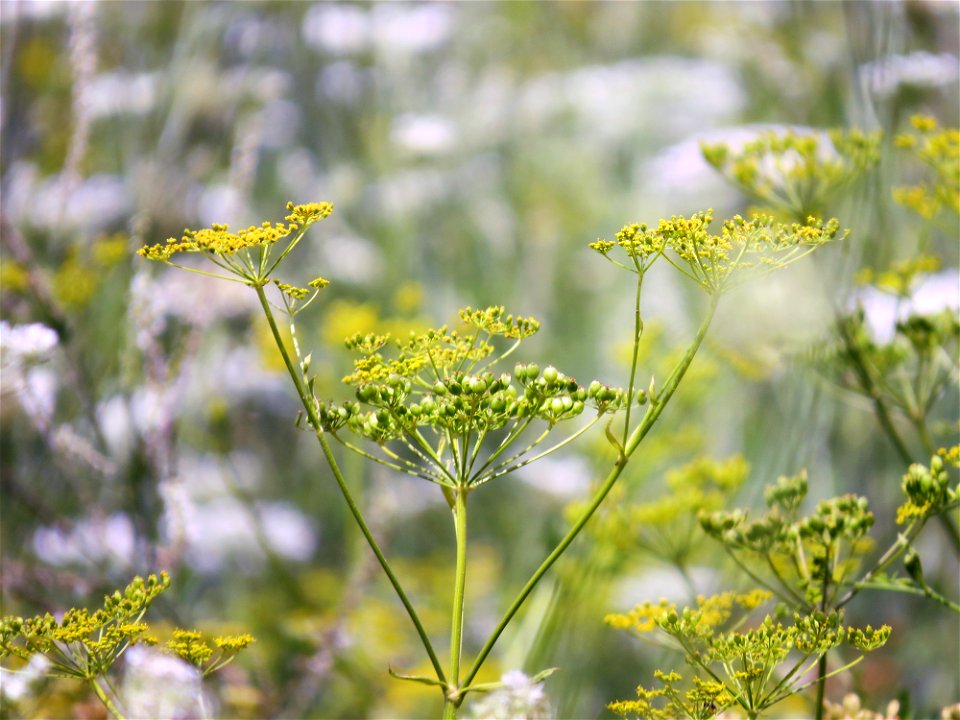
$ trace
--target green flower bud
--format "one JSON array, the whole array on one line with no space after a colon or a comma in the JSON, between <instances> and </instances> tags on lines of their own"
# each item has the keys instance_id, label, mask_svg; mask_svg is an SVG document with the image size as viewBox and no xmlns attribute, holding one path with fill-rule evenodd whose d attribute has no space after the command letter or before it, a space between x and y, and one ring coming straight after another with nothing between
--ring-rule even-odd
<instances>
[{"instance_id":1,"label":"green flower bud","mask_svg":"<svg viewBox=\"0 0 960 720\"><path fill-rule=\"evenodd\" d=\"M924 586L924 581L922 565L919 555L913 547L904 555L904 565L910 577L920 586Z\"/></svg>"},{"instance_id":2,"label":"green flower bud","mask_svg":"<svg viewBox=\"0 0 960 720\"><path fill-rule=\"evenodd\" d=\"M559 376L559 372L555 367L551 366L547 366L543 371L543 378L548 384L552 384L556 382Z\"/></svg>"}]
</instances>

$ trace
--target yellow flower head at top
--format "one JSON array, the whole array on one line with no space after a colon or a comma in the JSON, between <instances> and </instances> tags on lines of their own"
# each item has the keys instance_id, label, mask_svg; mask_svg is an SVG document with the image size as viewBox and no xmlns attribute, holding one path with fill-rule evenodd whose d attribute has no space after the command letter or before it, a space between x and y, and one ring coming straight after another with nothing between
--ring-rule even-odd
<instances>
[{"instance_id":1,"label":"yellow flower head at top","mask_svg":"<svg viewBox=\"0 0 960 720\"><path fill-rule=\"evenodd\" d=\"M324 202L295 205L291 202L286 207L289 213L286 217L286 223L263 222L260 226L252 226L233 232L227 224L214 224L210 227L197 230L186 229L179 238L169 238L166 242L142 247L137 253L143 257L199 273L241 282L260 287L273 280L271 273L301 239L310 225L329 216L333 209L332 204ZM234 277L178 265L171 260L179 253L200 253ZM302 299L297 295L307 296L300 289L284 283L280 290L293 299ZM271 259L270 254L273 246L286 238L286 242L278 257ZM327 283L321 277L309 283L317 291Z\"/></svg>"}]
</instances>

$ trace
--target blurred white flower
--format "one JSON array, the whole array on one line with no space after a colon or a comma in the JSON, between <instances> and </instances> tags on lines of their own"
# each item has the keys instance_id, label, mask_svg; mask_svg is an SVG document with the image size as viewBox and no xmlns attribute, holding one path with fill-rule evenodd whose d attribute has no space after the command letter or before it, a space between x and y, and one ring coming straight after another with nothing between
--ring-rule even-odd
<instances>
[{"instance_id":1,"label":"blurred white flower","mask_svg":"<svg viewBox=\"0 0 960 720\"><path fill-rule=\"evenodd\" d=\"M86 92L85 100L88 104L88 111L93 119L123 114L143 115L152 110L156 103L158 93L159 73L132 73L124 71L112 71L99 74L92 78Z\"/></svg>"},{"instance_id":2,"label":"blurred white flower","mask_svg":"<svg viewBox=\"0 0 960 720\"><path fill-rule=\"evenodd\" d=\"M861 79L868 89L882 97L890 96L905 86L921 88L935 88L954 83L960 76L960 59L955 55L944 53L935 55L924 51L919 51L903 55L890 55L861 66L859 72Z\"/></svg>"},{"instance_id":3,"label":"blurred white flower","mask_svg":"<svg viewBox=\"0 0 960 720\"><path fill-rule=\"evenodd\" d=\"M430 51L442 45L450 38L453 27L453 9L451 4L430 2L413 4L401 3L383 3L375 4L370 15L372 38L378 49L385 54L400 52L415 53Z\"/></svg>"},{"instance_id":4,"label":"blurred white flower","mask_svg":"<svg viewBox=\"0 0 960 720\"><path fill-rule=\"evenodd\" d=\"M554 121L557 115L575 112L585 137L594 141L607 142L642 134L649 140L674 139L728 121L740 111L745 101L744 91L734 72L726 66L712 61L672 56L659 56L626 60L614 64L583 67L569 73L551 73L530 81L517 98L516 115L532 129ZM636 108L657 107L656 113L638 113Z\"/></svg>"},{"instance_id":5,"label":"blurred white flower","mask_svg":"<svg viewBox=\"0 0 960 720\"><path fill-rule=\"evenodd\" d=\"M565 499L570 499L582 496L589 486L592 476L588 463L582 457L574 455L562 458L546 457L517 471L516 477L543 492Z\"/></svg>"},{"instance_id":6,"label":"blurred white flower","mask_svg":"<svg viewBox=\"0 0 960 720\"><path fill-rule=\"evenodd\" d=\"M161 310L167 315L175 317L202 328L219 321L245 315L258 309L256 295L247 287L237 282L203 282L192 273L178 272L167 272L160 275L156 282L154 291L157 297L162 298ZM214 222L223 222L222 218Z\"/></svg>"},{"instance_id":7,"label":"blurred white flower","mask_svg":"<svg viewBox=\"0 0 960 720\"><path fill-rule=\"evenodd\" d=\"M381 275L383 267L382 254L379 248L369 240L356 236L331 237L319 246L321 261L319 266L325 268L325 273L341 282L362 284L374 281Z\"/></svg>"},{"instance_id":8,"label":"blurred white flower","mask_svg":"<svg viewBox=\"0 0 960 720\"><path fill-rule=\"evenodd\" d=\"M483 696L470 705L472 717L485 720L539 720L549 718L551 713L549 701L544 690L542 683L535 682L522 671L512 670L500 677L503 687Z\"/></svg>"},{"instance_id":9,"label":"blurred white flower","mask_svg":"<svg viewBox=\"0 0 960 720\"><path fill-rule=\"evenodd\" d=\"M613 607L630 608L645 599L656 601L662 598L681 604L691 602L691 582L698 593L709 594L719 591L718 583L719 575L715 569L703 566L692 566L687 568L689 579L689 583L674 566L647 566L634 575L624 577L618 581L612 592Z\"/></svg>"},{"instance_id":10,"label":"blurred white flower","mask_svg":"<svg viewBox=\"0 0 960 720\"><path fill-rule=\"evenodd\" d=\"M779 129L785 126L760 125L700 132L680 142L667 147L638 167L638 179L643 187L669 201L674 212L687 212L684 203L690 204L690 209L701 209L703 197L718 198L727 198L729 200L713 199L712 207L720 207L736 198L737 192L704 160L700 145L722 143L738 149L751 140L755 139L760 132Z\"/></svg>"},{"instance_id":11,"label":"blurred white flower","mask_svg":"<svg viewBox=\"0 0 960 720\"><path fill-rule=\"evenodd\" d=\"M396 118L391 129L391 139L393 143L403 150L413 154L426 155L435 155L447 152L454 148L457 142L457 132L452 122L447 118L437 115L423 115L405 114Z\"/></svg>"},{"instance_id":12,"label":"blurred white flower","mask_svg":"<svg viewBox=\"0 0 960 720\"><path fill-rule=\"evenodd\" d=\"M40 323L32 323L21 325L11 325L5 321L0 321L0 360L4 365L11 364L23 365L45 360L58 343L58 335L54 330Z\"/></svg>"},{"instance_id":13,"label":"blurred white flower","mask_svg":"<svg viewBox=\"0 0 960 720\"><path fill-rule=\"evenodd\" d=\"M219 573L225 565L231 564L243 571L251 571L261 566L265 558L264 548L286 560L297 561L308 560L316 547L317 533L311 521L301 512L288 503L258 503L251 508L235 498L226 496L195 504L187 554L190 564L200 573Z\"/></svg>"},{"instance_id":14,"label":"blurred white flower","mask_svg":"<svg viewBox=\"0 0 960 720\"><path fill-rule=\"evenodd\" d=\"M56 175L34 184L32 190L35 194L26 209L25 221L39 227L58 230L61 222L67 226L79 228L91 234L104 230L113 223L128 216L132 205L130 187L121 176L99 173L76 182L70 181L65 175Z\"/></svg>"},{"instance_id":15,"label":"blurred white flower","mask_svg":"<svg viewBox=\"0 0 960 720\"><path fill-rule=\"evenodd\" d=\"M450 38L453 26L453 10L448 4L432 3L389 3L375 4L369 12L357 6L334 3L322 3L314 6L305 15L301 32L308 45L335 55L346 55L374 49L383 54L416 54L437 48Z\"/></svg>"},{"instance_id":16,"label":"blurred white flower","mask_svg":"<svg viewBox=\"0 0 960 720\"><path fill-rule=\"evenodd\" d=\"M239 189L230 185L221 183L210 183L201 190L197 202L197 212L201 225L209 226L215 223L225 223L226 219L230 219L229 225L242 227L244 223L237 223L236 219L244 202L242 195Z\"/></svg>"},{"instance_id":17,"label":"blurred white flower","mask_svg":"<svg viewBox=\"0 0 960 720\"><path fill-rule=\"evenodd\" d=\"M56 373L47 368L30 368L25 372L22 383L17 386L17 398L25 413L34 420L36 426L42 428L49 428L53 418L58 386Z\"/></svg>"},{"instance_id":18,"label":"blurred white flower","mask_svg":"<svg viewBox=\"0 0 960 720\"><path fill-rule=\"evenodd\" d=\"M332 3L319 3L310 8L305 15L301 31L305 40L309 45L333 54L348 54L362 51L368 46L371 34L369 14L359 7Z\"/></svg>"},{"instance_id":19,"label":"blurred white flower","mask_svg":"<svg viewBox=\"0 0 960 720\"><path fill-rule=\"evenodd\" d=\"M51 2L47 0L28 0L24 2L8 3L3 3L3 10L0 14L0 24L15 22L23 20L44 21L67 13L71 3L63 2Z\"/></svg>"},{"instance_id":20,"label":"blurred white flower","mask_svg":"<svg viewBox=\"0 0 960 720\"><path fill-rule=\"evenodd\" d=\"M0 695L15 704L33 694L35 685L46 676L46 672L51 663L43 654L37 653L32 656L26 666L16 671L0 668Z\"/></svg>"},{"instance_id":21,"label":"blurred white flower","mask_svg":"<svg viewBox=\"0 0 960 720\"><path fill-rule=\"evenodd\" d=\"M126 668L120 695L127 716L135 718L152 718L167 720L183 720L207 717L209 703L204 701L200 670L185 661L156 649L135 645L127 650L124 656Z\"/></svg>"},{"instance_id":22,"label":"blurred white flower","mask_svg":"<svg viewBox=\"0 0 960 720\"><path fill-rule=\"evenodd\" d=\"M135 531L130 518L124 514L117 513L106 517L80 519L70 527L41 526L33 533L32 544L34 552L41 561L55 566L98 566L106 564L111 567L128 567L134 550L135 542Z\"/></svg>"},{"instance_id":23,"label":"blurred white flower","mask_svg":"<svg viewBox=\"0 0 960 720\"><path fill-rule=\"evenodd\" d=\"M386 216L393 218L403 218L426 210L442 202L457 190L456 178L451 174L432 169L417 168L398 172L382 177L368 186L368 192L372 195L371 199Z\"/></svg>"},{"instance_id":24,"label":"blurred white flower","mask_svg":"<svg viewBox=\"0 0 960 720\"><path fill-rule=\"evenodd\" d=\"M48 359L58 343L58 335L54 330L40 323L33 323L22 325L11 325L5 321L0 321L0 376L3 397L14 397L37 428L48 429L52 421L58 387L58 374L48 367L36 367Z\"/></svg>"},{"instance_id":25,"label":"blurred white flower","mask_svg":"<svg viewBox=\"0 0 960 720\"><path fill-rule=\"evenodd\" d=\"M165 426L176 410L175 398L168 389L154 386L141 386L136 388L130 396L115 395L98 404L97 412L102 432L112 455L123 458L131 451L136 438L150 435Z\"/></svg>"},{"instance_id":26,"label":"blurred white flower","mask_svg":"<svg viewBox=\"0 0 960 720\"><path fill-rule=\"evenodd\" d=\"M864 311L865 319L873 337L877 342L886 343L894 338L896 323L912 314L933 314L948 308L960 309L960 278L955 269L949 269L926 277L914 290L911 296L905 300L900 300L896 296L873 287L866 287L855 297L855 302L860 304Z\"/></svg>"},{"instance_id":27,"label":"blurred white flower","mask_svg":"<svg viewBox=\"0 0 960 720\"><path fill-rule=\"evenodd\" d=\"M271 549L283 558L295 561L305 561L310 558L315 548L317 539L313 524L304 514L289 503L275 502L258 506L257 515L267 542Z\"/></svg>"}]
</instances>

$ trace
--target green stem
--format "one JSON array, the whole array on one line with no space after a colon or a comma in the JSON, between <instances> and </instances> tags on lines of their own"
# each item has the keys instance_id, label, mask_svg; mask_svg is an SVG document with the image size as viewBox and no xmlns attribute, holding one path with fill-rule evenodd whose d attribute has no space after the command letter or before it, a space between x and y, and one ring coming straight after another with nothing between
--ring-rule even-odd
<instances>
[{"instance_id":1,"label":"green stem","mask_svg":"<svg viewBox=\"0 0 960 720\"><path fill-rule=\"evenodd\" d=\"M426 651L439 681L446 684L446 679L439 661L427 634L416 612L376 541L355 501L341 472L322 428L314 399L304 386L303 381L286 348L262 286L256 286L255 289L278 348L313 428L327 462L352 515L402 603L415 628Z\"/></svg>"},{"instance_id":2,"label":"green stem","mask_svg":"<svg viewBox=\"0 0 960 720\"><path fill-rule=\"evenodd\" d=\"M542 577L575 539L606 497L621 474L629 458L653 425L672 396L691 363L707 333L717 305L718 296L712 296L708 311L693 341L663 390L659 399L654 402L628 440L607 477L603 482L580 517L525 584L487 640L460 686L468 688L502 633Z\"/></svg>"},{"instance_id":3,"label":"green stem","mask_svg":"<svg viewBox=\"0 0 960 720\"><path fill-rule=\"evenodd\" d=\"M126 720L124 715L120 712L101 687L94 676L89 679L90 685L98 697L111 714L118 720Z\"/></svg>"},{"instance_id":4,"label":"green stem","mask_svg":"<svg viewBox=\"0 0 960 720\"><path fill-rule=\"evenodd\" d=\"M630 377L628 385L628 397L624 424L623 441L625 445L630 429L630 419L632 406L634 401L635 385L640 339L643 328L643 324L640 311L640 302L644 273L639 271L635 298L634 315L634 330Z\"/></svg>"},{"instance_id":5,"label":"green stem","mask_svg":"<svg viewBox=\"0 0 960 720\"><path fill-rule=\"evenodd\" d=\"M451 626L449 683L455 697L446 697L444 703L444 718L455 718L457 709L462 701L463 696L459 695L459 681L462 646L467 555L467 487L462 484L456 492L454 509L456 544L456 569Z\"/></svg>"},{"instance_id":6,"label":"green stem","mask_svg":"<svg viewBox=\"0 0 960 720\"><path fill-rule=\"evenodd\" d=\"M824 714L825 686L827 671L827 654L825 653L820 658L817 665L817 684L816 707L816 720L823 720Z\"/></svg>"},{"instance_id":7,"label":"green stem","mask_svg":"<svg viewBox=\"0 0 960 720\"><path fill-rule=\"evenodd\" d=\"M887 406L868 369L864 358L856 341L852 336L846 323L841 320L837 326L846 351L852 363L862 390L873 403L876 416L882 428L894 446L904 463L908 465L912 463L914 459L899 434L894 425Z\"/></svg>"},{"instance_id":8,"label":"green stem","mask_svg":"<svg viewBox=\"0 0 960 720\"><path fill-rule=\"evenodd\" d=\"M816 720L823 720L825 709L824 704L829 652L827 650L820 658L817 664ZM831 545L827 545L823 566L823 573L820 608L821 612L826 612L829 586L832 575Z\"/></svg>"}]
</instances>

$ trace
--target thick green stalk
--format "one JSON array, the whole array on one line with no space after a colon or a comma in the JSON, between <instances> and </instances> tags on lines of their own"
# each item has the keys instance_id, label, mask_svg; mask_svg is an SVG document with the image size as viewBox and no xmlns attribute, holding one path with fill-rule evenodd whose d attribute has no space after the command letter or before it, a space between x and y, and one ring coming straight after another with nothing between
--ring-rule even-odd
<instances>
[{"instance_id":1,"label":"thick green stalk","mask_svg":"<svg viewBox=\"0 0 960 720\"><path fill-rule=\"evenodd\" d=\"M651 405L641 422L630 436L610 472L593 497L585 510L563 538L529 579L493 631L462 682L461 687L469 686L502 633L541 578L579 534L606 497L618 479L631 455L656 421L669 401L693 360L708 330L717 306L718 296L713 295L707 313L693 341L667 382L656 401L651 400Z\"/></svg>"},{"instance_id":2,"label":"thick green stalk","mask_svg":"<svg viewBox=\"0 0 960 720\"><path fill-rule=\"evenodd\" d=\"M124 715L120 712L109 698L101 686L100 686L95 677L89 679L90 685L100 700L116 720L126 720Z\"/></svg>"},{"instance_id":3,"label":"thick green stalk","mask_svg":"<svg viewBox=\"0 0 960 720\"><path fill-rule=\"evenodd\" d=\"M361 511L357 505L340 470L321 425L314 399L304 385L301 377L286 348L262 286L256 286L255 288L276 343L319 442L325 458L335 478L341 492L357 524L402 603L415 628L426 651L439 681L446 684L444 672L426 632L416 612L366 523Z\"/></svg>"},{"instance_id":4,"label":"thick green stalk","mask_svg":"<svg viewBox=\"0 0 960 720\"><path fill-rule=\"evenodd\" d=\"M462 484L456 492L454 510L456 545L456 569L451 626L449 682L451 688L459 689L459 680L462 649L462 639L467 559L467 488ZM462 701L462 696L445 699L443 718L456 718L456 711Z\"/></svg>"}]
</instances>

